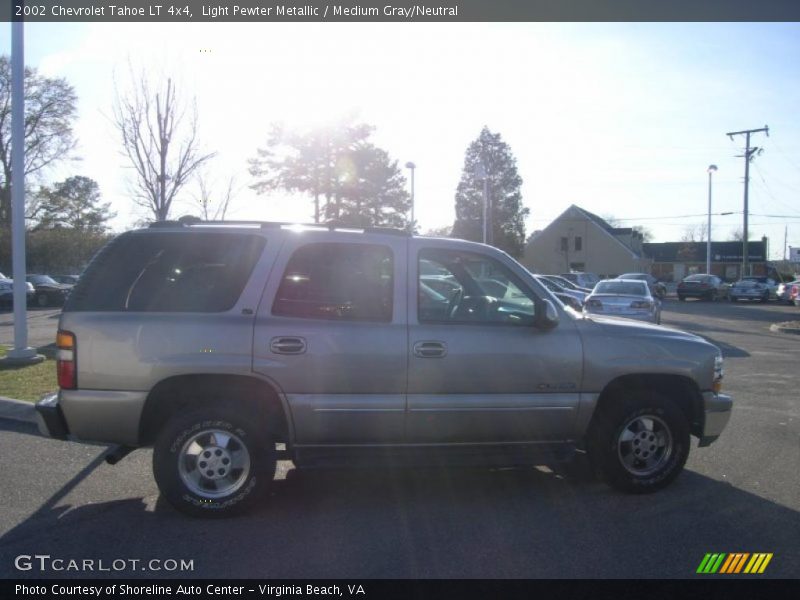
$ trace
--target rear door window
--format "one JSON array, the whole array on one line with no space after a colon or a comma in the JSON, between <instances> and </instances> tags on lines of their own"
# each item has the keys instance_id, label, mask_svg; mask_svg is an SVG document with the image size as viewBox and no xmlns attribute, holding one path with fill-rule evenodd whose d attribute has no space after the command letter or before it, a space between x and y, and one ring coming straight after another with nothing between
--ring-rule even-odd
<instances>
[{"instance_id":1,"label":"rear door window","mask_svg":"<svg viewBox=\"0 0 800 600\"><path fill-rule=\"evenodd\" d=\"M273 315L314 319L388 322L392 320L393 302L393 256L390 247L371 244L337 243L315 243L299 247L291 257L284 272L272 309Z\"/></svg>"}]
</instances>

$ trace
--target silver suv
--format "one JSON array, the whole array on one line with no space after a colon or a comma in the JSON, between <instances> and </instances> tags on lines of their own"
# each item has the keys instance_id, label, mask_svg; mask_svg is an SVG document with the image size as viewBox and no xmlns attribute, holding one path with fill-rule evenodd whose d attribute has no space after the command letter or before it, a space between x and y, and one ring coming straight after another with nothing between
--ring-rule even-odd
<instances>
[{"instance_id":1,"label":"silver suv","mask_svg":"<svg viewBox=\"0 0 800 600\"><path fill-rule=\"evenodd\" d=\"M120 235L97 254L70 295L60 319L57 343L60 391L37 404L42 429L51 436L116 444L107 457L112 464L135 447L153 446L153 473L163 496L180 510L195 515L227 515L251 505L270 486L279 459L291 459L298 468L359 463L398 464L447 461L472 464L541 464L568 457L577 449L585 449L599 472L614 487L629 492L649 492L664 487L680 473L688 455L690 434L706 446L718 437L729 419L732 399L720 393L723 360L719 349L695 335L653 326L583 315L564 307L530 273L501 250L460 240L413 237L394 230L353 230L268 223L163 223Z\"/></svg>"}]
</instances>

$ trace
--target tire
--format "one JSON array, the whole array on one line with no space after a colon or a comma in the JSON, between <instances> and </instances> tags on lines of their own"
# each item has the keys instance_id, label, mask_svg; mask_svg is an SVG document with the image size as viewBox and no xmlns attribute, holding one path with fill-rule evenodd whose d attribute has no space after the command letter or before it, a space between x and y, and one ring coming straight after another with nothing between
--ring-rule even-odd
<instances>
[{"instance_id":1,"label":"tire","mask_svg":"<svg viewBox=\"0 0 800 600\"><path fill-rule=\"evenodd\" d=\"M767 292L767 294L761 297L760 302L763 303L767 303L769 299L769 295Z\"/></svg>"},{"instance_id":2,"label":"tire","mask_svg":"<svg viewBox=\"0 0 800 600\"><path fill-rule=\"evenodd\" d=\"M669 485L681 472L688 456L690 445L689 425L683 412L669 399L657 393L644 391L632 393L623 398L614 398L595 415L590 431L587 445L592 462L601 477L612 487L623 492L637 494L655 492Z\"/></svg>"},{"instance_id":3,"label":"tire","mask_svg":"<svg viewBox=\"0 0 800 600\"><path fill-rule=\"evenodd\" d=\"M224 408L204 407L185 414L178 414L169 421L156 438L153 454L153 472L160 491L164 498L178 510L188 515L215 518L231 516L246 511L262 496L274 478L276 466L276 450L260 420L247 410L237 410L235 404Z\"/></svg>"},{"instance_id":4,"label":"tire","mask_svg":"<svg viewBox=\"0 0 800 600\"><path fill-rule=\"evenodd\" d=\"M37 304L38 306L43 308L48 306L49 304L49 299L46 293L42 293L38 295L37 300Z\"/></svg>"},{"instance_id":5,"label":"tire","mask_svg":"<svg viewBox=\"0 0 800 600\"><path fill-rule=\"evenodd\" d=\"M681 295L678 296L679 301L680 301L684 302L686 299L686 297Z\"/></svg>"},{"instance_id":6,"label":"tire","mask_svg":"<svg viewBox=\"0 0 800 600\"><path fill-rule=\"evenodd\" d=\"M714 302L718 301L718 294L716 290L712 290L709 294L709 301Z\"/></svg>"}]
</instances>

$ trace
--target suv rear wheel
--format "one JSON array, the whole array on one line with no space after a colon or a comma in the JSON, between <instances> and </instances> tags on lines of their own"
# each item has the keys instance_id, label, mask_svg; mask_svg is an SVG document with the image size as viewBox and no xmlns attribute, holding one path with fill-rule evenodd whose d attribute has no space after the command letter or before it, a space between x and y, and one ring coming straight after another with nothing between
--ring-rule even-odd
<instances>
[{"instance_id":1,"label":"suv rear wheel","mask_svg":"<svg viewBox=\"0 0 800 600\"><path fill-rule=\"evenodd\" d=\"M605 481L614 488L630 493L649 493L664 488L676 478L683 468L689 452L689 428L684 413L669 399L656 393L636 392L619 400L613 399L598 412L588 440L590 458Z\"/></svg>"},{"instance_id":2,"label":"suv rear wheel","mask_svg":"<svg viewBox=\"0 0 800 600\"><path fill-rule=\"evenodd\" d=\"M153 468L155 478L162 495L177 509L192 516L223 517L243 512L262 496L274 476L276 465L275 444L271 442L265 428L259 428L260 419L248 417L248 412L207 407L174 416L161 431L154 445Z\"/></svg>"}]
</instances>

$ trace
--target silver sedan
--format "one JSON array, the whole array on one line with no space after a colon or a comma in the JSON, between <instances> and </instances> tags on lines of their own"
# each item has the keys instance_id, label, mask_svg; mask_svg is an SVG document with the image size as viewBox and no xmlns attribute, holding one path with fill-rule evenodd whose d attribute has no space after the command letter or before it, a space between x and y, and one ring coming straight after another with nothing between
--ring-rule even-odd
<instances>
[{"instance_id":1,"label":"silver sedan","mask_svg":"<svg viewBox=\"0 0 800 600\"><path fill-rule=\"evenodd\" d=\"M640 280L615 279L599 281L593 291L586 299L583 310L584 314L591 314L616 317L621 317L651 322L657 324L661 324L661 304L659 300L653 297L645 281Z\"/></svg>"}]
</instances>

